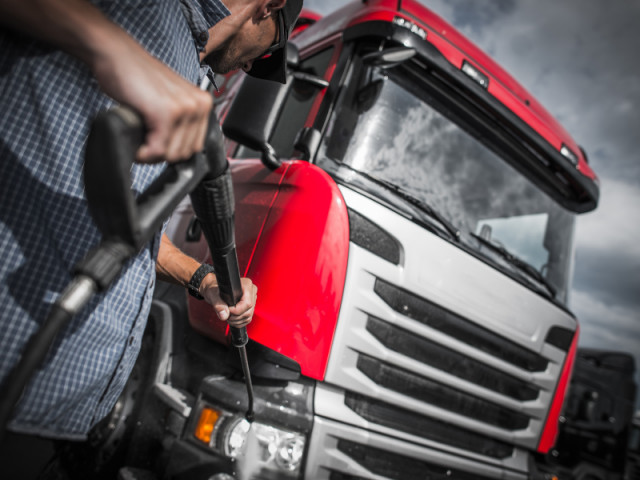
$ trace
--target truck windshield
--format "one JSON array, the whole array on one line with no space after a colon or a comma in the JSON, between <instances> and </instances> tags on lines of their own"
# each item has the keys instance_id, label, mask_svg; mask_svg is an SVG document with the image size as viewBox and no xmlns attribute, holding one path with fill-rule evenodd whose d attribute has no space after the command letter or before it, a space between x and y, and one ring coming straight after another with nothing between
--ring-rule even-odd
<instances>
[{"instance_id":1,"label":"truck windshield","mask_svg":"<svg viewBox=\"0 0 640 480\"><path fill-rule=\"evenodd\" d=\"M571 267L574 216L560 206L524 176L490 149L430 105L423 87L413 83L394 69L383 74L378 72L365 87L358 90L348 102L351 106L337 109L337 116L352 116L350 121L334 117L329 125L327 139L319 155L385 183L394 185L426 204L460 231L460 241L489 261L508 269L522 282L541 291L541 279L535 282L536 271L543 277L542 283L550 284L558 300L565 302ZM504 267L505 252L533 267L535 272L510 267ZM503 254L499 260L495 246L502 247Z\"/></svg>"}]
</instances>

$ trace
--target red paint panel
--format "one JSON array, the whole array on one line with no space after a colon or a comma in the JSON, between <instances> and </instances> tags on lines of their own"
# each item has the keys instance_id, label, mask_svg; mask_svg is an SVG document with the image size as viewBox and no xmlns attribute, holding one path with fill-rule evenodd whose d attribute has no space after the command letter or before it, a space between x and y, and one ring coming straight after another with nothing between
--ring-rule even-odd
<instances>
[{"instance_id":1,"label":"red paint panel","mask_svg":"<svg viewBox=\"0 0 640 480\"><path fill-rule=\"evenodd\" d=\"M373 7L359 12L348 25L347 28L359 24L366 22L373 21L383 21L391 23L396 16L398 16L397 11L387 8ZM410 19L413 21L415 19Z\"/></svg>"},{"instance_id":2,"label":"red paint panel","mask_svg":"<svg viewBox=\"0 0 640 480\"><path fill-rule=\"evenodd\" d=\"M546 454L554 445L556 441L558 433L558 423L560 414L564 403L565 397L573 369L577 348L579 333L579 324L569 350L565 362L548 415L541 437L538 447L538 452Z\"/></svg>"},{"instance_id":3,"label":"red paint panel","mask_svg":"<svg viewBox=\"0 0 640 480\"><path fill-rule=\"evenodd\" d=\"M301 366L302 374L322 381L324 377L343 294L348 254L349 234L347 209L337 185L324 171L306 162L292 161L261 235L247 274L259 288L257 304L253 322L248 326L248 333L252 339L297 361Z\"/></svg>"},{"instance_id":4,"label":"red paint panel","mask_svg":"<svg viewBox=\"0 0 640 480\"><path fill-rule=\"evenodd\" d=\"M290 39L301 33L322 18L323 16L309 9L303 8L301 12L298 20L292 32L291 31Z\"/></svg>"},{"instance_id":5,"label":"red paint panel","mask_svg":"<svg viewBox=\"0 0 640 480\"><path fill-rule=\"evenodd\" d=\"M279 187L284 178L288 165L284 164L276 170L272 171L265 167L260 160L249 159L251 160L231 160L230 165L234 187L234 193L236 208L236 244L240 271L244 274L247 270L248 264L271 206L276 196Z\"/></svg>"},{"instance_id":6,"label":"red paint panel","mask_svg":"<svg viewBox=\"0 0 640 480\"><path fill-rule=\"evenodd\" d=\"M298 22L304 24L311 24L316 22L322 19L322 15L316 12L309 9L303 8L301 11Z\"/></svg>"},{"instance_id":7,"label":"red paint panel","mask_svg":"<svg viewBox=\"0 0 640 480\"><path fill-rule=\"evenodd\" d=\"M270 209L276 196L280 184L288 167L284 165L275 171L271 171L263 166L260 160L231 160L230 166L234 184L234 194L236 206L236 241L239 265L241 273L245 273ZM188 296L188 309L190 322L193 328L200 333L217 341L226 343L227 324L219 320L208 303L200 301ZM199 256L198 260L207 263L211 263L211 258L207 248L205 240L203 236L199 242L191 248L195 251L206 251L206 257Z\"/></svg>"}]
</instances>

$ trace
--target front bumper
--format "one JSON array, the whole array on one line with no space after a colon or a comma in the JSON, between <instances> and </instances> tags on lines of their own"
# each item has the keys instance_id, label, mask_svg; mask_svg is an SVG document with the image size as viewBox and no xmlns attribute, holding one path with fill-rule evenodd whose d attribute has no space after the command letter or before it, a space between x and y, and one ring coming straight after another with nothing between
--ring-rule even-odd
<instances>
[{"instance_id":1,"label":"front bumper","mask_svg":"<svg viewBox=\"0 0 640 480\"><path fill-rule=\"evenodd\" d=\"M268 479L290 479L303 478L305 453L301 466L292 472L284 470L279 471L277 466L262 454L254 449L251 455L247 452L246 457L231 458L226 454L222 439L225 438L225 432L242 419L247 408L246 388L243 381L220 376L210 376L203 380L195 403L181 435L172 446L166 470L165 477L174 479L207 480L216 474L225 473L239 479L261 478ZM302 378L297 381L272 382L268 385L253 385L256 397L255 406L255 423L262 426L304 437L308 449L308 441L313 425L313 399L315 382ZM215 427L211 441L207 443L196 437L195 432L203 408L212 408L222 413L221 419Z\"/></svg>"}]
</instances>

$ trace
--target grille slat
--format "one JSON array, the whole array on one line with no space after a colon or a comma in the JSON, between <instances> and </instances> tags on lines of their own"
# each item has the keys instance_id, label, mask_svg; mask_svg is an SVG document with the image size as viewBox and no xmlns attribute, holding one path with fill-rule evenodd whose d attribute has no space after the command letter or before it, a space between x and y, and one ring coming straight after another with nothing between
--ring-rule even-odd
<instances>
[{"instance_id":1,"label":"grille slat","mask_svg":"<svg viewBox=\"0 0 640 480\"><path fill-rule=\"evenodd\" d=\"M351 209L348 209L350 232L350 241L380 257L396 265L400 264L400 248L398 242L392 236L377 225L358 213Z\"/></svg>"},{"instance_id":2,"label":"grille slat","mask_svg":"<svg viewBox=\"0 0 640 480\"><path fill-rule=\"evenodd\" d=\"M478 475L404 456L346 440L340 439L337 446L338 450L351 458L360 465L375 474L394 480L482 480L486 478ZM360 480L358 477L332 472L331 480Z\"/></svg>"},{"instance_id":3,"label":"grille slat","mask_svg":"<svg viewBox=\"0 0 640 480\"><path fill-rule=\"evenodd\" d=\"M432 341L390 324L374 317L368 316L366 328L371 334L387 348L398 353L462 379L517 400L524 401L534 400L539 396L539 390L523 381Z\"/></svg>"},{"instance_id":4,"label":"grille slat","mask_svg":"<svg viewBox=\"0 0 640 480\"><path fill-rule=\"evenodd\" d=\"M451 424L418 414L414 412L371 398L351 392L346 392L344 402L349 408L366 420L380 425L451 446L491 457L501 459L509 457L513 454L513 446L491 438Z\"/></svg>"},{"instance_id":5,"label":"grille slat","mask_svg":"<svg viewBox=\"0 0 640 480\"><path fill-rule=\"evenodd\" d=\"M395 311L495 357L530 372L538 372L546 370L548 362L545 358L511 341L407 291L392 285L381 279L376 279L374 291L381 298Z\"/></svg>"},{"instance_id":6,"label":"grille slat","mask_svg":"<svg viewBox=\"0 0 640 480\"><path fill-rule=\"evenodd\" d=\"M545 342L555 346L566 352L568 352L574 337L575 332L558 326L553 326L549 331L545 340Z\"/></svg>"},{"instance_id":7,"label":"grille slat","mask_svg":"<svg viewBox=\"0 0 640 480\"><path fill-rule=\"evenodd\" d=\"M511 431L525 429L529 423L529 417L445 385L375 359L360 353L356 367L377 384L388 389L458 414Z\"/></svg>"}]
</instances>

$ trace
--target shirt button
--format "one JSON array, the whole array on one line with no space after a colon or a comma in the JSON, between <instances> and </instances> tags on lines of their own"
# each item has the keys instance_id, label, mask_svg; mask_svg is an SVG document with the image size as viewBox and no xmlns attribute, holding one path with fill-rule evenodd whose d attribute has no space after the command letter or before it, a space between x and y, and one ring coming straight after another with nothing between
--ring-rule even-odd
<instances>
[{"instance_id":1,"label":"shirt button","mask_svg":"<svg viewBox=\"0 0 640 480\"><path fill-rule=\"evenodd\" d=\"M132 344L133 346L134 341L134 337L132 336L131 335L129 342L130 347Z\"/></svg>"},{"instance_id":2,"label":"shirt button","mask_svg":"<svg viewBox=\"0 0 640 480\"><path fill-rule=\"evenodd\" d=\"M208 33L206 32L201 32L198 37L200 40L204 42L208 40Z\"/></svg>"}]
</instances>

